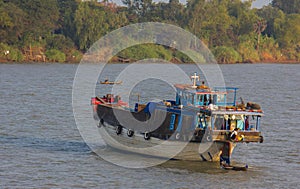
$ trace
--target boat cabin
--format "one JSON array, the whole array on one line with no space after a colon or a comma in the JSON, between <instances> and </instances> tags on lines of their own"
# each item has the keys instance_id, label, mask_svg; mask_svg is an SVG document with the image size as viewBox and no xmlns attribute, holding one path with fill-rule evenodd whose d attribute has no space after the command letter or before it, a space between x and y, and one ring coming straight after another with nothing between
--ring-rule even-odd
<instances>
[{"instance_id":1,"label":"boat cabin","mask_svg":"<svg viewBox=\"0 0 300 189\"><path fill-rule=\"evenodd\" d=\"M216 87L212 89L209 88L203 89L199 87L198 88L194 88L190 85L176 84L175 87L177 91L176 96L176 105L191 106L199 107L200 106L207 106L211 104L218 106L235 106L236 104L236 95L238 88L228 87Z\"/></svg>"},{"instance_id":2,"label":"boat cabin","mask_svg":"<svg viewBox=\"0 0 300 189\"><path fill-rule=\"evenodd\" d=\"M193 85L179 84L174 85L177 91L175 105L180 106L189 107L198 111L198 115L195 118L196 128L214 130L224 130L231 131L237 128L241 131L260 131L260 119L263 114L261 110L246 109L246 107L237 105L236 97L238 88L230 87L221 87L209 88L203 84L197 87L195 80L198 79L194 75L192 79L194 79Z\"/></svg>"}]
</instances>

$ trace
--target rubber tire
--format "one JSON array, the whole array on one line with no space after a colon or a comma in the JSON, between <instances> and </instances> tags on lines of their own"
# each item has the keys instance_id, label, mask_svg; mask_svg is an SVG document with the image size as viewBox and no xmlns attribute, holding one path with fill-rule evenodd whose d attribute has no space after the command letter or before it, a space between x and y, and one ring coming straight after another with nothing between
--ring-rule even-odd
<instances>
[{"instance_id":1,"label":"rubber tire","mask_svg":"<svg viewBox=\"0 0 300 189\"><path fill-rule=\"evenodd\" d=\"M122 133L122 126L117 126L116 129L116 134L118 135Z\"/></svg>"},{"instance_id":2,"label":"rubber tire","mask_svg":"<svg viewBox=\"0 0 300 189\"><path fill-rule=\"evenodd\" d=\"M150 133L146 132L144 134L144 138L145 140L149 140L150 138Z\"/></svg>"},{"instance_id":3,"label":"rubber tire","mask_svg":"<svg viewBox=\"0 0 300 189\"><path fill-rule=\"evenodd\" d=\"M128 137L132 137L134 135L134 131L130 129L128 129L127 134Z\"/></svg>"},{"instance_id":4,"label":"rubber tire","mask_svg":"<svg viewBox=\"0 0 300 189\"><path fill-rule=\"evenodd\" d=\"M175 135L175 139L178 140L180 140L181 136L180 133L176 133Z\"/></svg>"}]
</instances>

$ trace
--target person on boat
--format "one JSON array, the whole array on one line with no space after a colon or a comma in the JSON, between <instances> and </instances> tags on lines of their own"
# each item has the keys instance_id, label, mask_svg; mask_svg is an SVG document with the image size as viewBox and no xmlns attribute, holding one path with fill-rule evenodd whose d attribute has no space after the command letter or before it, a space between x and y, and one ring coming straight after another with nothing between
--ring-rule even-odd
<instances>
[{"instance_id":1,"label":"person on boat","mask_svg":"<svg viewBox=\"0 0 300 189\"><path fill-rule=\"evenodd\" d=\"M230 136L231 141L232 140L235 140L237 138L238 132L239 129L237 128L235 128L232 132Z\"/></svg>"},{"instance_id":2,"label":"person on boat","mask_svg":"<svg viewBox=\"0 0 300 189\"><path fill-rule=\"evenodd\" d=\"M249 116L245 116L245 130L249 130Z\"/></svg>"},{"instance_id":3,"label":"person on boat","mask_svg":"<svg viewBox=\"0 0 300 189\"><path fill-rule=\"evenodd\" d=\"M205 81L202 81L202 83L199 87L199 89L209 89L209 87L205 85Z\"/></svg>"}]
</instances>

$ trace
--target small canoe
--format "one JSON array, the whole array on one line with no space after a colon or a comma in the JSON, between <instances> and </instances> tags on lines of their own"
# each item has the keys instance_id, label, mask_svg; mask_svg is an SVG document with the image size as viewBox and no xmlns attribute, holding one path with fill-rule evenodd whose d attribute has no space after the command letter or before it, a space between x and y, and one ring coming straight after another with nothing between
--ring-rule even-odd
<instances>
[{"instance_id":1,"label":"small canoe","mask_svg":"<svg viewBox=\"0 0 300 189\"><path fill-rule=\"evenodd\" d=\"M122 82L123 81L118 81L114 82L110 81L100 81L100 84L109 84L107 85L121 84Z\"/></svg>"}]
</instances>

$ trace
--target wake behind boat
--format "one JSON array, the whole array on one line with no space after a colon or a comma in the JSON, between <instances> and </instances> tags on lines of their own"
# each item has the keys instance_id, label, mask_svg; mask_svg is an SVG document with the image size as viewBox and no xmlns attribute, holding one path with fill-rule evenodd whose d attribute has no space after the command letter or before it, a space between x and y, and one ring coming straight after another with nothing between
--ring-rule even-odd
<instances>
[{"instance_id":1,"label":"wake behind boat","mask_svg":"<svg viewBox=\"0 0 300 189\"><path fill-rule=\"evenodd\" d=\"M92 102L95 117L99 122L99 129L102 136L108 145L114 148L131 152L153 156L169 158L177 147L185 146L178 152L171 158L176 159L196 161L219 161L229 166L224 169L234 169L230 166L230 159L234 148L240 143L263 142L263 137L260 131L260 121L263 113L258 104L252 103L237 103L237 94L238 88L230 87L218 87L210 88L204 85L196 85L196 79L200 77L196 75L192 76L193 84L175 84L176 92L176 99L172 100L164 100L160 102L150 102L143 104L137 102L134 108L131 108L117 96L109 94L101 98L97 97L92 98ZM167 141L169 145L162 145Z\"/></svg>"}]
</instances>

